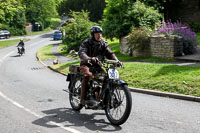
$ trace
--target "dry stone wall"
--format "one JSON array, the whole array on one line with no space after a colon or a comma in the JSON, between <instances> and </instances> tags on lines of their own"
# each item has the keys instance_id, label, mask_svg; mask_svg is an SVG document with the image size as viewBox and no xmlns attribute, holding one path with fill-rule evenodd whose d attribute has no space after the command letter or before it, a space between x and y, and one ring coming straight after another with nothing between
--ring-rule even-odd
<instances>
[{"instance_id":1,"label":"dry stone wall","mask_svg":"<svg viewBox=\"0 0 200 133\"><path fill-rule=\"evenodd\" d=\"M129 44L127 44L127 38L125 38L121 39L120 44L120 51L122 54L131 55L135 57L155 57L172 59L173 58L176 56L181 56L183 52L183 41L181 37L175 36L161 37L163 36L154 36L149 38L150 41L146 42L149 44L146 44L139 48L138 50L132 48L131 49Z\"/></svg>"},{"instance_id":2,"label":"dry stone wall","mask_svg":"<svg viewBox=\"0 0 200 133\"><path fill-rule=\"evenodd\" d=\"M150 38L151 41L150 42L152 57L169 58L174 58L176 56L182 55L183 49L183 43L182 38L175 36L162 37L160 36L155 36Z\"/></svg>"}]
</instances>

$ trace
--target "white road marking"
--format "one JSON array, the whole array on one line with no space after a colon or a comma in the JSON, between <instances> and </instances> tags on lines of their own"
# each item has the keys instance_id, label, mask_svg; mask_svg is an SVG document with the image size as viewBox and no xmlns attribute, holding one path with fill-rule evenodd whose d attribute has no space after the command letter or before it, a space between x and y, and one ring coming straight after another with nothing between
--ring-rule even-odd
<instances>
[{"instance_id":1,"label":"white road marking","mask_svg":"<svg viewBox=\"0 0 200 133\"><path fill-rule=\"evenodd\" d=\"M7 54L1 59L0 58L0 62L3 62L3 60L13 53L15 52L13 51Z\"/></svg>"},{"instance_id":2,"label":"white road marking","mask_svg":"<svg viewBox=\"0 0 200 133\"><path fill-rule=\"evenodd\" d=\"M41 119L46 116L41 116L27 108L21 105L13 100L9 98L1 92L0 91L0 96L6 100L10 102L19 108L20 108L29 113L40 119ZM59 127L72 133L81 133L81 132L75 129L63 126L62 124L51 121L50 121L47 123L58 126Z\"/></svg>"},{"instance_id":3,"label":"white road marking","mask_svg":"<svg viewBox=\"0 0 200 133\"><path fill-rule=\"evenodd\" d=\"M14 105L18 107L19 108L20 108L29 113L40 119L41 119L45 116L41 116L27 108L21 105L15 101L9 98L0 91L0 96L6 100L10 102ZM63 129L72 133L81 133L81 132L75 129L63 126L62 124L51 121L50 121L47 123L54 125L55 125ZM15 52L13 51L7 54L1 59L0 60L0 66L3 61L4 60L10 55ZM39 42L45 41L43 40ZM38 41L37 43L39 43Z\"/></svg>"}]
</instances>

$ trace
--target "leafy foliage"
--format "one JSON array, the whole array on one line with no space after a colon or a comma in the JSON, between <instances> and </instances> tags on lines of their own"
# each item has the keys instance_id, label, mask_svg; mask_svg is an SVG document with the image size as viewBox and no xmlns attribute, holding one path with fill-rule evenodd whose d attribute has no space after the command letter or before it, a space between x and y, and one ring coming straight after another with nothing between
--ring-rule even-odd
<instances>
[{"instance_id":1,"label":"leafy foliage","mask_svg":"<svg viewBox=\"0 0 200 133\"><path fill-rule=\"evenodd\" d=\"M63 40L63 43L66 44L67 48L67 52L71 51L69 50L74 50L78 51L81 43L86 39L90 37L90 30L91 26L95 25L95 23L91 22L89 19L88 15L89 13L84 11L80 12L77 12L71 11L70 14L73 18L69 19L66 23L66 26L62 29L65 30L66 36Z\"/></svg>"},{"instance_id":2,"label":"leafy foliage","mask_svg":"<svg viewBox=\"0 0 200 133\"><path fill-rule=\"evenodd\" d=\"M104 18L102 22L102 26L104 30L105 36L108 38L121 37L126 35L131 31L131 27L146 27L150 29L154 29L154 27L155 23L159 23L162 17L162 15L156 10L152 7L148 7L143 3L139 1L134 2L133 0L117 0L119 1L113 0L107 0L107 5L104 11Z\"/></svg>"},{"instance_id":3,"label":"leafy foliage","mask_svg":"<svg viewBox=\"0 0 200 133\"><path fill-rule=\"evenodd\" d=\"M138 28L133 28L131 32L129 33L128 38L128 44L130 44L130 47L134 49L137 49L138 47L142 47L142 45L144 45L148 43L149 38L152 34L152 32L142 27Z\"/></svg>"},{"instance_id":4,"label":"leafy foliage","mask_svg":"<svg viewBox=\"0 0 200 133\"><path fill-rule=\"evenodd\" d=\"M190 27L192 30L192 31L196 32L200 32L200 23L198 22L189 22Z\"/></svg>"},{"instance_id":5,"label":"leafy foliage","mask_svg":"<svg viewBox=\"0 0 200 133\"><path fill-rule=\"evenodd\" d=\"M96 22L102 19L103 11L105 7L105 0L65 0L61 2L58 6L58 11L60 15L66 14L69 15L71 10L73 11L80 12L81 12L81 10L87 11L90 12L89 17L91 21L95 21Z\"/></svg>"},{"instance_id":6,"label":"leafy foliage","mask_svg":"<svg viewBox=\"0 0 200 133\"><path fill-rule=\"evenodd\" d=\"M54 18L57 14L55 2L59 0L48 0L48 2L45 0L0 0L0 29L7 30L9 30L10 31L12 35L22 35L26 34L25 25L26 22L31 22L33 25L35 22L39 22L41 26L40 25L41 30L49 26L51 21L49 21L46 19L53 16Z\"/></svg>"},{"instance_id":7,"label":"leafy foliage","mask_svg":"<svg viewBox=\"0 0 200 133\"><path fill-rule=\"evenodd\" d=\"M18 34L19 32L19 35L22 35L26 33L24 23L26 22L25 15L25 8L23 4L22 5L22 0L5 0L0 2L0 25L0 29L4 29L11 31L11 34L14 35ZM16 31L14 30L15 28L16 30Z\"/></svg>"},{"instance_id":8,"label":"leafy foliage","mask_svg":"<svg viewBox=\"0 0 200 133\"><path fill-rule=\"evenodd\" d=\"M52 29L56 28L59 24L61 20L60 18L47 18L46 21L49 25L50 28Z\"/></svg>"},{"instance_id":9,"label":"leafy foliage","mask_svg":"<svg viewBox=\"0 0 200 133\"><path fill-rule=\"evenodd\" d=\"M40 30L42 30L47 27L49 26L49 24L47 20L46 19L50 17L56 16L57 14L55 0L48 0L48 2L45 0L24 0L24 4L26 5L26 15L27 21L32 23L35 24L35 22L39 22L40 26Z\"/></svg>"},{"instance_id":10,"label":"leafy foliage","mask_svg":"<svg viewBox=\"0 0 200 133\"><path fill-rule=\"evenodd\" d=\"M154 7L154 9L161 11L164 9L164 3L168 2L166 1L168 0L138 0L148 6L153 7Z\"/></svg>"}]
</instances>

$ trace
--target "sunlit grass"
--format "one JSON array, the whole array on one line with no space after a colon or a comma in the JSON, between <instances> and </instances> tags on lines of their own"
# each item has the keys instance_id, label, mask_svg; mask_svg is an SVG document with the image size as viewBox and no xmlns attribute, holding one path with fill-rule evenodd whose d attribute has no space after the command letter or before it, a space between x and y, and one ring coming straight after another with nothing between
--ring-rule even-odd
<instances>
[{"instance_id":1,"label":"sunlit grass","mask_svg":"<svg viewBox=\"0 0 200 133\"><path fill-rule=\"evenodd\" d=\"M150 89L163 91L176 93L189 95L200 96L200 67L196 66L179 66L171 64L167 64L147 63L125 63L125 69L118 70L120 71L120 78L126 81L129 85L129 86L139 88Z\"/></svg>"},{"instance_id":2,"label":"sunlit grass","mask_svg":"<svg viewBox=\"0 0 200 133\"><path fill-rule=\"evenodd\" d=\"M157 90L165 92L168 92L187 95L200 96L200 67L190 66L180 66L169 64L144 63L135 63L131 62L133 63L124 63L125 68L123 69L118 68L120 74L120 78L128 83L129 87ZM69 73L69 66L72 65L79 65L79 64L78 60L77 62L73 62L55 65L50 66L52 67L52 68L65 73Z\"/></svg>"},{"instance_id":3,"label":"sunlit grass","mask_svg":"<svg viewBox=\"0 0 200 133\"><path fill-rule=\"evenodd\" d=\"M78 61L74 61L76 62L71 62L62 64L52 65L51 67L56 70L67 74L69 73L69 66L72 65L78 65L81 63Z\"/></svg>"},{"instance_id":4,"label":"sunlit grass","mask_svg":"<svg viewBox=\"0 0 200 133\"><path fill-rule=\"evenodd\" d=\"M20 41L20 39L13 39L15 40L10 40L0 41L0 48L8 47L9 46L16 45L17 47L17 45ZM24 41L27 41L29 39L24 39Z\"/></svg>"},{"instance_id":5,"label":"sunlit grass","mask_svg":"<svg viewBox=\"0 0 200 133\"><path fill-rule=\"evenodd\" d=\"M56 57L51 51L52 47L53 49L53 44L49 45L48 45L41 48L39 50L37 53L37 57L41 60L47 60L56 58Z\"/></svg>"}]
</instances>

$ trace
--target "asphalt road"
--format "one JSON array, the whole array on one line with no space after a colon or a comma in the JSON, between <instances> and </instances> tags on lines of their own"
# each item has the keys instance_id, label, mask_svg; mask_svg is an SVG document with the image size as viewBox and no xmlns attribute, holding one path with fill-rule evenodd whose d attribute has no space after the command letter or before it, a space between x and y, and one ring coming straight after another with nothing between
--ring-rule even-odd
<instances>
[{"instance_id":1,"label":"asphalt road","mask_svg":"<svg viewBox=\"0 0 200 133\"><path fill-rule=\"evenodd\" d=\"M87 110L83 109L79 112L76 112L71 109L68 99L68 93L61 91L65 89L69 84L65 81L66 77L50 70L37 61L36 56L36 52L45 45L59 42L52 39L53 32L40 36L35 37L30 40L31 41L25 42L26 54L21 57L17 57L17 48L13 46L6 48L0 49L0 132L3 133L76 133L100 133L104 132L111 133L109 132L120 133L200 133L200 103L155 96L132 92L132 97L133 101L132 111L129 118L126 123L118 127L110 124L105 115L104 111L94 110Z\"/></svg>"}]
</instances>

